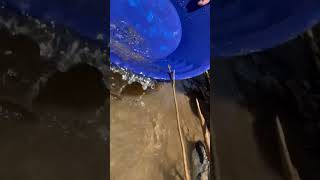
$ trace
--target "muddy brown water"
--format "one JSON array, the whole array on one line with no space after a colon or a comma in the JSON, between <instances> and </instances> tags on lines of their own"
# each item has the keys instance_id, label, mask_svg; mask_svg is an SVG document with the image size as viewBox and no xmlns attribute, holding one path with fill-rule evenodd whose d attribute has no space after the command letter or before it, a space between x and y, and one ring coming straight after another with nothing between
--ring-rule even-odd
<instances>
[{"instance_id":1,"label":"muddy brown water","mask_svg":"<svg viewBox=\"0 0 320 180\"><path fill-rule=\"evenodd\" d=\"M81 96L70 94L68 86L64 86L64 92L59 91L57 88L51 88L49 92L41 89L40 91L46 94L49 99L35 98L31 106L23 105L31 103L20 103L16 100L15 93L6 93L0 101L0 137L1 141L0 156L0 175L1 179L28 179L32 180L51 179L79 179L83 180L96 179L105 179L107 168L106 162L108 162L107 153L108 153L106 128L107 128L105 105L99 101L89 103L84 100L91 97L97 91L82 91ZM77 101L80 105L68 101L77 96ZM60 81L57 87L61 87L65 82ZM68 80L67 82L75 87L77 85ZM88 89L79 85L78 88ZM106 98L106 96L100 96L100 98ZM106 89L99 89L104 91Z\"/></svg>"},{"instance_id":2,"label":"muddy brown water","mask_svg":"<svg viewBox=\"0 0 320 180\"><path fill-rule=\"evenodd\" d=\"M110 142L110 158L111 180L124 180L128 179L137 180L145 179L166 180L177 180L184 179L183 163L180 142L177 127L176 114L171 83L159 83L154 90L143 91L138 84L128 85L123 89L119 96L111 96L111 106L110 113L111 117ZM177 84L177 97L182 127L182 131L185 137L189 167L191 167L190 158L193 143L203 139L200 122L196 114L190 105L191 98L187 96L187 92L180 81Z\"/></svg>"},{"instance_id":3,"label":"muddy brown water","mask_svg":"<svg viewBox=\"0 0 320 180\"><path fill-rule=\"evenodd\" d=\"M72 179L85 180L98 179L105 180L108 174L107 162L109 162L108 134L107 127L108 123L107 112L109 108L105 103L108 98L108 93L104 85L101 71L85 63L76 64L66 72L60 72L57 67L58 58L49 60L40 55L39 43L35 42L34 37L23 34L14 34L1 24L0 33L0 127L0 179L25 180L68 180Z\"/></svg>"}]
</instances>

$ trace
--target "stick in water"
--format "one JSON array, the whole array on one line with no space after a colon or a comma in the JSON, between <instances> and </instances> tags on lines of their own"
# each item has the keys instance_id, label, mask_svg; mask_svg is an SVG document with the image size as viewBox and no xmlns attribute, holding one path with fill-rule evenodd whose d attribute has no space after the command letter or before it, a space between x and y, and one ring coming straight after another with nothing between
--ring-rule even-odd
<instances>
[{"instance_id":1,"label":"stick in water","mask_svg":"<svg viewBox=\"0 0 320 180\"><path fill-rule=\"evenodd\" d=\"M200 117L200 121L203 133L205 144L207 152L207 156L209 157L209 160L211 160L210 155L211 155L210 152L210 133L206 125L205 119L201 111L198 99L196 97L196 102L198 110L198 113Z\"/></svg>"},{"instance_id":2,"label":"stick in water","mask_svg":"<svg viewBox=\"0 0 320 180\"><path fill-rule=\"evenodd\" d=\"M187 162L187 158L185 150L185 145L182 136L180 121L178 105L176 96L175 85L175 74L174 70L172 73L171 68L171 67L169 64L168 66L170 77L172 81L173 94L174 98L176 111L177 123L178 129L181 145L183 155L183 159L185 175L186 180L191 180L188 166Z\"/></svg>"}]
</instances>

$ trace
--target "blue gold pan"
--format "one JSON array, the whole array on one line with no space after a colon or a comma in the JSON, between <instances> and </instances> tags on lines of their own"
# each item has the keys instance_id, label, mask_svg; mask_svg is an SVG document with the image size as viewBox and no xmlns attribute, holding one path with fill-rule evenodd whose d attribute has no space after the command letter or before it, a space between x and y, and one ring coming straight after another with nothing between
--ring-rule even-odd
<instances>
[{"instance_id":1,"label":"blue gold pan","mask_svg":"<svg viewBox=\"0 0 320 180\"><path fill-rule=\"evenodd\" d=\"M170 78L168 74L168 65L175 71L176 79L184 79L193 77L199 75L209 69L210 61L210 10L209 6L197 8L195 1L175 0L111 0L110 25L110 54L111 62L114 64L132 71L135 73L144 75L156 79L167 80Z\"/></svg>"},{"instance_id":2,"label":"blue gold pan","mask_svg":"<svg viewBox=\"0 0 320 180\"><path fill-rule=\"evenodd\" d=\"M144 75L155 79L168 80L168 64L176 74L176 79L184 79L196 76L209 69L210 49L210 7L196 8L196 1L176 0L110 0L110 12L109 12L108 1L96 0L6 0L5 2L16 9L43 20L53 21L57 24L61 24L69 27L84 37L92 39L103 36L107 37L108 28L110 28L110 60L115 65L129 70L135 73ZM110 27L108 25L108 12L110 15Z\"/></svg>"},{"instance_id":3,"label":"blue gold pan","mask_svg":"<svg viewBox=\"0 0 320 180\"><path fill-rule=\"evenodd\" d=\"M214 56L226 57L254 52L273 47L295 37L307 29L319 22L320 18L320 0L269 0L265 1L253 0L218 0L213 2L213 15L212 17L214 30L213 31L213 52Z\"/></svg>"},{"instance_id":4,"label":"blue gold pan","mask_svg":"<svg viewBox=\"0 0 320 180\"><path fill-rule=\"evenodd\" d=\"M110 0L110 42L111 50L110 57L113 64L143 75L157 79L169 79L168 72L168 64L176 71L176 79L182 79L189 78L200 74L209 69L210 49L210 7L197 8L194 0ZM225 57L250 53L273 47L278 44L293 38L320 21L320 0L284 0L280 1L274 0L263 1L249 0L214 0L211 2L212 10L213 56ZM42 19L55 21L56 23L71 27L82 36L95 39L104 35L106 37L108 18L108 2L99 0L75 0L71 1L59 0L6 0L4 2L17 9Z\"/></svg>"}]
</instances>

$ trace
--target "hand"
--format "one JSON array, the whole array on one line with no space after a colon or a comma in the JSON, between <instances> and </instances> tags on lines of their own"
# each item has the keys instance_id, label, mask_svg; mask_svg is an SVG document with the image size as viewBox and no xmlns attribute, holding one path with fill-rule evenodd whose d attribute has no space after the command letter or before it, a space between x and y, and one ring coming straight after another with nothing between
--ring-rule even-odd
<instances>
[{"instance_id":1,"label":"hand","mask_svg":"<svg viewBox=\"0 0 320 180\"><path fill-rule=\"evenodd\" d=\"M208 4L210 1L211 0L199 0L198 3L199 6L203 6Z\"/></svg>"}]
</instances>

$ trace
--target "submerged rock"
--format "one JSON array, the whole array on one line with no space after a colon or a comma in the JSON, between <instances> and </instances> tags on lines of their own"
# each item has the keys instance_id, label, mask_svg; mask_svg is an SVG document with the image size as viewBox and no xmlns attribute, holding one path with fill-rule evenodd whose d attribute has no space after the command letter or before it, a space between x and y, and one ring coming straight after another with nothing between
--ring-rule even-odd
<instances>
[{"instance_id":1,"label":"submerged rock","mask_svg":"<svg viewBox=\"0 0 320 180\"><path fill-rule=\"evenodd\" d=\"M209 180L210 163L208 157L207 158L207 153L205 147L201 141L199 141L195 143L194 148L192 152L192 180Z\"/></svg>"}]
</instances>

